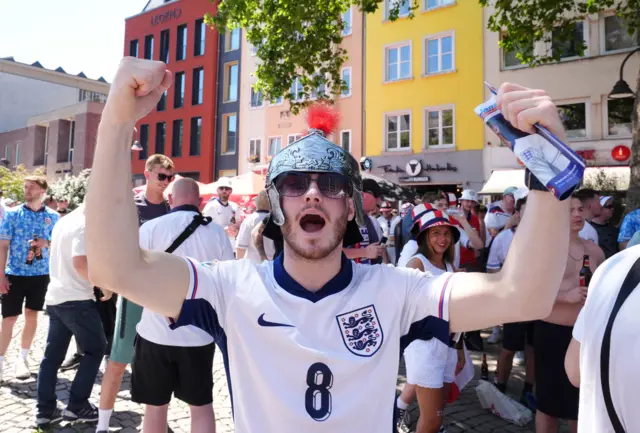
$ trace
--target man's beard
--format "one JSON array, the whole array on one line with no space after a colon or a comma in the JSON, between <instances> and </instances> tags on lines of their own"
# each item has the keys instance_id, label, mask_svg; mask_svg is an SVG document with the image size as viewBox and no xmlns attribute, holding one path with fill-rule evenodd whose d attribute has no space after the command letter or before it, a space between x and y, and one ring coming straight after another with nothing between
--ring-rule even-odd
<instances>
[{"instance_id":1,"label":"man's beard","mask_svg":"<svg viewBox=\"0 0 640 433\"><path fill-rule=\"evenodd\" d=\"M332 232L329 236L329 243L327 247L323 248L313 245L305 248L295 242L292 232L293 224L299 224L292 218L285 218L285 222L281 228L284 241L291 249L295 255L305 260L321 260L325 258L335 251L338 247L342 245L348 222L348 217L349 209L345 205L345 211L341 216L335 219Z\"/></svg>"}]
</instances>

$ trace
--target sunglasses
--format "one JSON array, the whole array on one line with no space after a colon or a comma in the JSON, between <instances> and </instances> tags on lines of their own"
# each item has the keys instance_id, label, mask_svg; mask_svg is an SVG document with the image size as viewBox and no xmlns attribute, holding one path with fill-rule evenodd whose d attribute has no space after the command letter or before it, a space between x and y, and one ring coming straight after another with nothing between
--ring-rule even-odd
<instances>
[{"instance_id":1,"label":"sunglasses","mask_svg":"<svg viewBox=\"0 0 640 433\"><path fill-rule=\"evenodd\" d=\"M225 187L219 187L218 189L222 190L223 191L231 191L232 189L233 188Z\"/></svg>"},{"instance_id":2,"label":"sunglasses","mask_svg":"<svg viewBox=\"0 0 640 433\"><path fill-rule=\"evenodd\" d=\"M612 205L607 205L602 207L605 209L612 209L615 207Z\"/></svg>"},{"instance_id":3,"label":"sunglasses","mask_svg":"<svg viewBox=\"0 0 640 433\"><path fill-rule=\"evenodd\" d=\"M313 179L311 173L288 173L277 178L275 184L277 190L280 195L288 197L299 197L305 194L308 190ZM344 176L333 173L318 173L315 181L319 190L325 197L334 199L344 197L345 194L350 196L353 192L351 185Z\"/></svg>"},{"instance_id":4,"label":"sunglasses","mask_svg":"<svg viewBox=\"0 0 640 433\"><path fill-rule=\"evenodd\" d=\"M157 173L157 177L159 181L163 181L167 180L170 182L173 180L174 176L175 175L168 175L161 173Z\"/></svg>"}]
</instances>

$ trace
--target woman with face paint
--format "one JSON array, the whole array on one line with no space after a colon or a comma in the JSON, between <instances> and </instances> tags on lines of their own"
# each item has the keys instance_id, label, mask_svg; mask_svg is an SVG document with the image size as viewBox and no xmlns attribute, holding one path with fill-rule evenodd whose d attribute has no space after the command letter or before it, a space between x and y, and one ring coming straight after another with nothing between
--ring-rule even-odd
<instances>
[{"instance_id":1,"label":"woman with face paint","mask_svg":"<svg viewBox=\"0 0 640 433\"><path fill-rule=\"evenodd\" d=\"M407 377L407 383L397 402L399 412L398 421L398 431L409 431L407 427L410 422L407 416L406 408L417 396L420 412L416 433L429 433L444 432L443 421L443 412L445 400L454 380L458 357L456 349L448 346L441 341L434 338L428 340L416 340L407 347L404 353ZM409 260L406 267L430 273L436 276L453 271L454 247L460 236L460 231L445 212L431 208L414 225L412 231L418 243L418 252Z\"/></svg>"}]
</instances>

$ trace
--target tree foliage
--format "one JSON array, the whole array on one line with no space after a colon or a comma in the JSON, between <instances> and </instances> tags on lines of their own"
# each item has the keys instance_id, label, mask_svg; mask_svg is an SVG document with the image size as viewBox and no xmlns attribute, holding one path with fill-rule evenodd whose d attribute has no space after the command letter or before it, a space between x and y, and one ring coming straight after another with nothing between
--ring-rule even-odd
<instances>
[{"instance_id":1,"label":"tree foliage","mask_svg":"<svg viewBox=\"0 0 640 433\"><path fill-rule=\"evenodd\" d=\"M342 15L351 5L366 13L373 13L378 9L380 0L221 0L215 13L205 15L207 25L214 26L222 35L227 29L242 28L248 42L257 48L258 65L255 74L257 78L256 89L261 91L267 100L274 100L281 96L291 101L291 109L294 114L309 103L312 95L331 101L332 95L338 95L344 87L340 74L341 68L349 54L341 47L343 24ZM396 20L401 6L410 2L411 16L419 4L419 0L398 0L389 12L389 20ZM300 81L303 90L294 96L291 87L297 77ZM208 0L213 3L217 0Z\"/></svg>"},{"instance_id":2,"label":"tree foliage","mask_svg":"<svg viewBox=\"0 0 640 433\"><path fill-rule=\"evenodd\" d=\"M68 201L70 209L74 209L80 205L84 200L88 187L89 178L91 173L91 169L86 169L81 171L78 175L70 175L68 174L51 185L51 191L56 200L64 200Z\"/></svg>"},{"instance_id":3,"label":"tree foliage","mask_svg":"<svg viewBox=\"0 0 640 433\"><path fill-rule=\"evenodd\" d=\"M596 175L585 179L584 183L584 187L593 189L600 192L605 192L612 193L618 191L618 186L620 182L619 176L614 174L607 174L603 169L599 169Z\"/></svg>"},{"instance_id":4,"label":"tree foliage","mask_svg":"<svg viewBox=\"0 0 640 433\"><path fill-rule=\"evenodd\" d=\"M545 52L534 52L535 43L540 42L551 44L552 40L560 45L573 42L577 23L582 21L592 14L597 14L602 11L614 10L627 24L630 34L640 27L640 0L479 0L481 5L495 9L488 22L488 29L495 32L502 32L501 45L505 51L514 51L521 62L532 66L560 60L561 54L560 50ZM582 41L575 46L579 55L583 55L587 45Z\"/></svg>"},{"instance_id":5,"label":"tree foliage","mask_svg":"<svg viewBox=\"0 0 640 433\"><path fill-rule=\"evenodd\" d=\"M5 198L10 198L17 202L24 202L24 178L30 175L43 175L44 171L41 169L37 169L33 171L28 171L23 165L19 165L12 170L3 166L0 166L0 190L2 191Z\"/></svg>"}]
</instances>

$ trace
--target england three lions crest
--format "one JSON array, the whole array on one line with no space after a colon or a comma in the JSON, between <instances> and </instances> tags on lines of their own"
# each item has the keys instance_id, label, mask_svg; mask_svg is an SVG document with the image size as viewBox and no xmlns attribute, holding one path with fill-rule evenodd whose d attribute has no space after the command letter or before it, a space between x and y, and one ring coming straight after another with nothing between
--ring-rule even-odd
<instances>
[{"instance_id":1,"label":"england three lions crest","mask_svg":"<svg viewBox=\"0 0 640 433\"><path fill-rule=\"evenodd\" d=\"M350 352L358 356L370 357L378 351L383 342L383 333L374 305L370 305L347 313L336 316L337 321L344 344Z\"/></svg>"}]
</instances>

